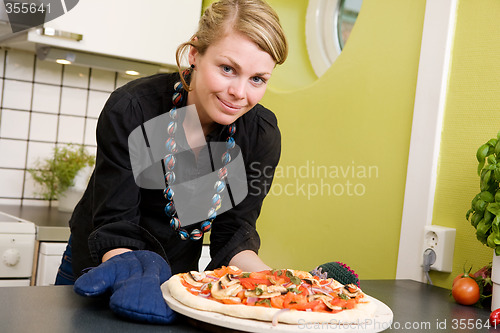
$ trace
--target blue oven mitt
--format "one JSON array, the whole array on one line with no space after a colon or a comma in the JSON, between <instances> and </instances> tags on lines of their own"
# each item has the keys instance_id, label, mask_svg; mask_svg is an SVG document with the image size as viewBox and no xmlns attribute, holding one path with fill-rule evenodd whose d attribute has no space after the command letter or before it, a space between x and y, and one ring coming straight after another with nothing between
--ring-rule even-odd
<instances>
[{"instance_id":1,"label":"blue oven mitt","mask_svg":"<svg viewBox=\"0 0 500 333\"><path fill-rule=\"evenodd\" d=\"M171 323L177 315L167 305L162 295L160 285L171 277L171 270L166 261L159 255L150 251L141 250L128 252L115 256L86 273L77 279L74 286L75 293L85 296L97 296L111 291L109 304L112 311L118 315L133 320L161 324Z\"/></svg>"}]
</instances>

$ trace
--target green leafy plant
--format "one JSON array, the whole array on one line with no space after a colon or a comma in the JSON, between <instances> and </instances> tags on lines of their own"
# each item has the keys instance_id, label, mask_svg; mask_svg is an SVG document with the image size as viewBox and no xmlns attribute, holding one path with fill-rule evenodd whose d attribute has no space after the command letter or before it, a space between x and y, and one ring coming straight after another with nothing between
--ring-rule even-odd
<instances>
[{"instance_id":1,"label":"green leafy plant","mask_svg":"<svg viewBox=\"0 0 500 333\"><path fill-rule=\"evenodd\" d=\"M75 177L80 170L87 166L93 166L95 162L95 156L87 152L83 146L66 145L61 147L56 147L53 152L53 156L42 161L36 160L34 168L28 170L31 175L36 182L41 185L42 190L37 194L45 200L57 200L69 187L74 185L74 181Z\"/></svg>"},{"instance_id":2,"label":"green leafy plant","mask_svg":"<svg viewBox=\"0 0 500 333\"><path fill-rule=\"evenodd\" d=\"M474 198L471 203L471 207L466 214L466 218L476 230L476 236L479 241L495 250L495 255L500 255L500 159L500 132L498 132L497 137L490 140L478 148L476 155L478 162L478 168L477 172L480 177L480 191Z\"/></svg>"}]
</instances>

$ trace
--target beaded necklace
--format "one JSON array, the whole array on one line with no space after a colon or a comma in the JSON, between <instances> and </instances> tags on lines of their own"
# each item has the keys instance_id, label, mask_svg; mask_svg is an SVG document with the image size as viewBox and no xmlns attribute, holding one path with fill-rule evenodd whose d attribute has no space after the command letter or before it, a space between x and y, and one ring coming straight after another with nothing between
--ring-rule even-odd
<instances>
[{"instance_id":1,"label":"beaded necklace","mask_svg":"<svg viewBox=\"0 0 500 333\"><path fill-rule=\"evenodd\" d=\"M178 234L182 241L190 239L195 241L201 239L204 233L211 230L212 224L222 203L222 192L226 189L227 173L227 169L226 165L231 161L230 151L235 147L235 141L233 137L236 131L236 125L233 123L227 127L228 136L226 143L226 150L222 155L222 162L223 166L218 170L218 179L214 185L214 193L212 197L212 205L207 214L207 219L202 222L199 228L195 228L189 234L181 225L173 200L174 196L174 192L171 187L175 182L175 174L174 170L176 162L175 154L178 150L174 137L178 126L178 119L177 108L182 102L183 98L182 91L183 87L181 82L174 83L174 93L172 97L173 107L169 113L171 120L168 125L167 132L169 136L165 144L168 154L164 157L163 162L165 177L165 185L164 196L168 201L165 207L165 213L170 219L170 225Z\"/></svg>"}]
</instances>

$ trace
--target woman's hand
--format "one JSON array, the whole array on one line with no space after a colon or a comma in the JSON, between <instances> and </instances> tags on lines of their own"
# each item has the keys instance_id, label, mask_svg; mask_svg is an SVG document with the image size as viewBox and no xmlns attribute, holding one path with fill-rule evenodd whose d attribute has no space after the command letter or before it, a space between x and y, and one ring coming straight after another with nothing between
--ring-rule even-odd
<instances>
[{"instance_id":1,"label":"woman's hand","mask_svg":"<svg viewBox=\"0 0 500 333\"><path fill-rule=\"evenodd\" d=\"M103 263L113 257L117 255L118 255L122 254L126 252L132 251L132 250L125 248L117 248L107 252L103 255L102 260Z\"/></svg>"},{"instance_id":2,"label":"woman's hand","mask_svg":"<svg viewBox=\"0 0 500 333\"><path fill-rule=\"evenodd\" d=\"M257 271L268 270L272 267L267 266L254 251L248 250L244 250L235 255L230 261L229 264L230 265L236 266L244 271L249 272L253 272Z\"/></svg>"}]
</instances>

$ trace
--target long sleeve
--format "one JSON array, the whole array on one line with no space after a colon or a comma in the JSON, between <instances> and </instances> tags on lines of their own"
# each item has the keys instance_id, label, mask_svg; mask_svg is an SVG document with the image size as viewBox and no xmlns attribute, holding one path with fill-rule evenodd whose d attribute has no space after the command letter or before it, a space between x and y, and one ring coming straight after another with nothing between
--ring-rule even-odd
<instances>
[{"instance_id":1,"label":"long sleeve","mask_svg":"<svg viewBox=\"0 0 500 333\"><path fill-rule=\"evenodd\" d=\"M158 239L142 226L143 219L141 206L143 191L135 182L129 154L128 139L131 132L146 121L168 111L171 106L169 98L175 77L160 75L148 78L136 80L112 93L105 105L99 117L96 134L98 148L95 169L83 198L77 206L70 221L75 251L80 254L76 270L100 263L102 253L109 249L121 247L152 250L165 256L163 249ZM163 199L160 192L159 201Z\"/></svg>"}]
</instances>

